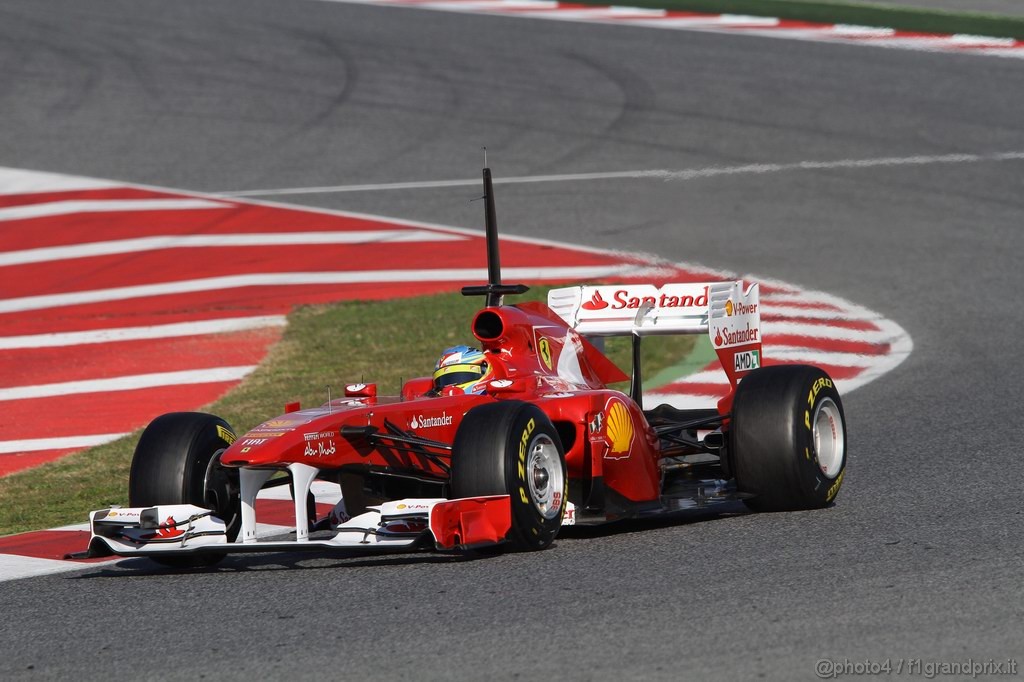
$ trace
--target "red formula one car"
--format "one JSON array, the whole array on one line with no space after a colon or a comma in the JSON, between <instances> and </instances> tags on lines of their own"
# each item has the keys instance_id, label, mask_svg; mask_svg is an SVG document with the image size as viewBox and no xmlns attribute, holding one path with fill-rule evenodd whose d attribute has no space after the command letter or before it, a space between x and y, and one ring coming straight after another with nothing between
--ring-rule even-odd
<instances>
[{"instance_id":1,"label":"red formula one car","mask_svg":"<svg viewBox=\"0 0 1024 682\"><path fill-rule=\"evenodd\" d=\"M489 284L463 288L464 295L485 295L487 304L473 317L471 330L482 350L454 349L440 361L435 376L406 381L399 396L378 396L374 384L347 385L344 396L312 409L290 409L237 437L225 421L208 414L172 413L157 418L143 431L131 467L128 507L92 511L89 556L145 555L167 564L213 563L227 553L311 549L351 552L466 549L503 544L526 550L550 546L563 525L600 523L701 508L741 499L751 509L768 511L817 508L832 503L841 485L846 461L846 435L842 400L825 371L804 364L763 367L758 285L734 282L577 286L550 291L548 303L503 304L504 296L525 292L526 286L501 284L491 175L484 169ZM640 377L641 341L647 335L707 333L733 387L730 394L709 409L683 410L663 405L644 410ZM294 534L267 539L257 534L256 496L263 486L288 482L294 504ZM616 334L632 337L633 363L629 395L607 386L630 378L603 355L593 340ZM341 500L331 513L317 519L311 486L316 478L340 485Z\"/></svg>"}]
</instances>

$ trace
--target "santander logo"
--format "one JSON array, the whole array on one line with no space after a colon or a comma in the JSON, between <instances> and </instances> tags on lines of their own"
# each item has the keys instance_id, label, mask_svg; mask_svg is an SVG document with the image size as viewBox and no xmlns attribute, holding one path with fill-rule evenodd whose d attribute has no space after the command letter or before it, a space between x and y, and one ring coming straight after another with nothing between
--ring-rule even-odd
<instances>
[{"instance_id":1,"label":"santander logo","mask_svg":"<svg viewBox=\"0 0 1024 682\"><path fill-rule=\"evenodd\" d=\"M453 422L453 417L444 412L439 416L431 416L415 415L410 418L410 426L411 430L430 428L442 426L450 426Z\"/></svg>"},{"instance_id":2,"label":"santander logo","mask_svg":"<svg viewBox=\"0 0 1024 682\"><path fill-rule=\"evenodd\" d=\"M650 289L638 289L632 290L625 288L613 291L611 295L611 301L606 301L599 291L595 291L591 299L581 304L581 309L595 311L608 308L612 310L635 309L648 305L660 309L683 308L705 308L708 304L708 287L704 286L698 293L694 293L675 295L658 291L653 295L646 294Z\"/></svg>"},{"instance_id":3,"label":"santander logo","mask_svg":"<svg viewBox=\"0 0 1024 682\"><path fill-rule=\"evenodd\" d=\"M601 310L608 307L609 304L604 300L599 291L596 291L589 301L582 303L581 308L588 310Z\"/></svg>"},{"instance_id":4,"label":"santander logo","mask_svg":"<svg viewBox=\"0 0 1024 682\"><path fill-rule=\"evenodd\" d=\"M728 327L716 328L716 334L713 340L715 347L726 347L743 344L759 343L759 328L752 328L748 323L744 329L740 329L732 330Z\"/></svg>"}]
</instances>

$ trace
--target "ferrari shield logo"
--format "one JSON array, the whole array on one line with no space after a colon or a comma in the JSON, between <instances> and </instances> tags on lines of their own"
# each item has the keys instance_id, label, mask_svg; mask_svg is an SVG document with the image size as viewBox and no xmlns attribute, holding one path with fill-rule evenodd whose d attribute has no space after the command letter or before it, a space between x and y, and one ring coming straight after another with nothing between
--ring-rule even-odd
<instances>
[{"instance_id":1,"label":"ferrari shield logo","mask_svg":"<svg viewBox=\"0 0 1024 682\"><path fill-rule=\"evenodd\" d=\"M538 354L541 359L543 364L549 371L553 370L553 364L549 339L545 337L541 337L538 343Z\"/></svg>"}]
</instances>

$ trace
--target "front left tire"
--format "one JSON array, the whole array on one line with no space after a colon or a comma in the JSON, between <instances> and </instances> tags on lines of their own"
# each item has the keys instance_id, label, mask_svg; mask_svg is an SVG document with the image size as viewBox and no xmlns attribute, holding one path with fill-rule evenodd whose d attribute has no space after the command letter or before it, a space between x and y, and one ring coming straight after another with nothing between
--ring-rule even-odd
<instances>
[{"instance_id":1,"label":"front left tire","mask_svg":"<svg viewBox=\"0 0 1024 682\"><path fill-rule=\"evenodd\" d=\"M228 422L210 414L187 412L165 414L157 418L146 427L135 449L129 477L129 506L146 507L164 504L191 504L210 509L225 522L228 542L234 542L241 526L238 474L236 470L220 466L219 456L236 438ZM205 555L196 557L186 556L153 557L157 562L176 567L215 564L223 555Z\"/></svg>"},{"instance_id":2,"label":"front left tire","mask_svg":"<svg viewBox=\"0 0 1024 682\"><path fill-rule=\"evenodd\" d=\"M512 527L507 539L514 548L521 550L539 550L550 546L560 529L567 503L568 481L562 444L554 427L544 412L534 405L518 401L502 401L478 406L467 412L457 432L453 446L451 473L451 497L456 498L509 494L512 508Z\"/></svg>"}]
</instances>

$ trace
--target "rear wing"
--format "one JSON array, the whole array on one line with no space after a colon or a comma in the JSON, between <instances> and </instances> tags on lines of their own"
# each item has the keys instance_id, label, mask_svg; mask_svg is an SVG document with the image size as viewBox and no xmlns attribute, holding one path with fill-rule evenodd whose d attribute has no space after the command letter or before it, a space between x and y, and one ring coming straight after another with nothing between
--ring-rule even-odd
<instances>
[{"instance_id":1,"label":"rear wing","mask_svg":"<svg viewBox=\"0 0 1024 682\"><path fill-rule=\"evenodd\" d=\"M578 286L556 289L549 292L547 305L578 333L589 337L628 336L634 337L633 398L639 402L639 343L642 336L665 334L707 334L734 389L742 374L761 366L761 342L759 292L758 283L751 283L745 290L743 280L709 283L670 283L659 287L649 284Z\"/></svg>"}]
</instances>

